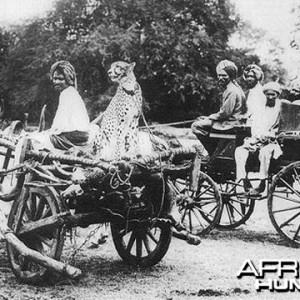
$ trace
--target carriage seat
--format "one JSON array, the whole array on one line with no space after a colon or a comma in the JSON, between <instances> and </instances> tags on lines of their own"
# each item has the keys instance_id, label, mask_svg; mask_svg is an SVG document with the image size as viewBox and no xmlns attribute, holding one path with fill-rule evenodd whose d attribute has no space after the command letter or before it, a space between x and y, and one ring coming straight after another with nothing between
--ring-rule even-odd
<instances>
[{"instance_id":1,"label":"carriage seat","mask_svg":"<svg viewBox=\"0 0 300 300\"><path fill-rule=\"evenodd\" d=\"M209 137L216 140L216 148L214 152L213 157L220 157L223 159L232 159L234 158L234 154L235 148L243 144L243 142L244 138L251 135L250 126L246 125L236 125L227 130L218 130L212 129L214 130L210 133Z\"/></svg>"},{"instance_id":2,"label":"carriage seat","mask_svg":"<svg viewBox=\"0 0 300 300\"><path fill-rule=\"evenodd\" d=\"M299 152L300 146L300 105L294 104L287 101L282 101L281 106L280 114L279 127L277 138L279 143L281 146L283 153L281 159L284 161L295 161L300 160L300 150Z\"/></svg>"},{"instance_id":3,"label":"carriage seat","mask_svg":"<svg viewBox=\"0 0 300 300\"><path fill-rule=\"evenodd\" d=\"M223 129L212 128L212 130L209 134L209 137L212 138L230 139L234 139L238 138L239 139L243 139L248 136L251 136L251 133L250 126L246 124L241 124L243 125L236 125L229 128L225 130Z\"/></svg>"},{"instance_id":4,"label":"carriage seat","mask_svg":"<svg viewBox=\"0 0 300 300\"><path fill-rule=\"evenodd\" d=\"M291 136L296 136L300 134L300 105L294 104L284 99L281 103L280 113L279 128L278 130L279 136L287 136L287 137Z\"/></svg>"},{"instance_id":5,"label":"carriage seat","mask_svg":"<svg viewBox=\"0 0 300 300\"><path fill-rule=\"evenodd\" d=\"M234 139L236 131L235 126L229 125L225 125L221 123L217 122L215 123L214 123L209 134L209 137L212 138L217 138L230 139Z\"/></svg>"}]
</instances>

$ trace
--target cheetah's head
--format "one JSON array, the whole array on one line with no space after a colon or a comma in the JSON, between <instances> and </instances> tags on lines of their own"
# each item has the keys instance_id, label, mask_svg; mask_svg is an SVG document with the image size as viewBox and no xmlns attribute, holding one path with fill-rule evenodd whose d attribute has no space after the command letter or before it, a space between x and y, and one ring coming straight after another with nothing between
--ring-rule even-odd
<instances>
[{"instance_id":1,"label":"cheetah's head","mask_svg":"<svg viewBox=\"0 0 300 300\"><path fill-rule=\"evenodd\" d=\"M135 63L129 63L121 61L117 61L117 62L112 63L110 69L108 70L108 74L110 78L113 82L117 82L120 84L125 80L129 79L134 81L136 80L135 76L133 72L134 66L135 68Z\"/></svg>"}]
</instances>

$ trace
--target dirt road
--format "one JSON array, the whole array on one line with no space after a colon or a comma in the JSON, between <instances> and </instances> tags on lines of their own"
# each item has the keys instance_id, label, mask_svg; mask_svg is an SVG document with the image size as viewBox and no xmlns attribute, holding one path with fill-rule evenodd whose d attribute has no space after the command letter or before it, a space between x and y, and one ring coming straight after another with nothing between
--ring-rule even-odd
<instances>
[{"instance_id":1,"label":"dirt road","mask_svg":"<svg viewBox=\"0 0 300 300\"><path fill-rule=\"evenodd\" d=\"M77 256L76 265L82 269L83 275L79 281L72 281L64 278L54 284L41 286L29 286L18 282L10 270L6 255L4 242L1 242L0 269L0 299L40 300L59 299L70 300L115 299L128 300L155 299L173 300L192 299L299 299L299 292L282 293L256 292L253 277L245 277L237 280L236 274L246 259L251 259L256 265L260 259L300 259L300 249L291 248L285 245L274 230L269 220L266 209L266 201L258 202L254 212L247 224L233 231L214 231L198 246L192 246L183 241L173 239L169 250L161 263L149 269L134 268L123 263L118 256L110 239L97 250L85 248ZM80 232L82 240L89 230L83 228ZM65 253L69 253L67 241Z\"/></svg>"}]
</instances>

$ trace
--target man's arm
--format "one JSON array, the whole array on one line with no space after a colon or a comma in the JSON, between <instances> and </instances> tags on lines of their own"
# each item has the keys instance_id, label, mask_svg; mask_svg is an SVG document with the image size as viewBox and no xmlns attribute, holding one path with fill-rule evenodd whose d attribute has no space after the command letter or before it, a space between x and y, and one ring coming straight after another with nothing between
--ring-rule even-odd
<instances>
[{"instance_id":1,"label":"man's arm","mask_svg":"<svg viewBox=\"0 0 300 300\"><path fill-rule=\"evenodd\" d=\"M218 120L220 121L229 119L232 115L236 104L237 96L233 91L228 91L230 92L225 91L223 95L224 99L223 104L218 112L209 116L209 119L214 120Z\"/></svg>"},{"instance_id":2,"label":"man's arm","mask_svg":"<svg viewBox=\"0 0 300 300\"><path fill-rule=\"evenodd\" d=\"M276 134L277 133L279 129L280 116L279 112L276 119L276 120L272 126L270 127L267 137L274 138L275 138Z\"/></svg>"}]
</instances>

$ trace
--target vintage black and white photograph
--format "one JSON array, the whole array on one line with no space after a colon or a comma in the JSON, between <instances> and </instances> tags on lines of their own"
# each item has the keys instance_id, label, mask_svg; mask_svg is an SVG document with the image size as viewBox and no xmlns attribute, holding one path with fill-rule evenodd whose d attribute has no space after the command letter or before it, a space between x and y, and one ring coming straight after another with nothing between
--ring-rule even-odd
<instances>
[{"instance_id":1,"label":"vintage black and white photograph","mask_svg":"<svg viewBox=\"0 0 300 300\"><path fill-rule=\"evenodd\" d=\"M295 0L0 0L0 300L167 300L224 299L299 300L300 279L300 2Z\"/></svg>"}]
</instances>

